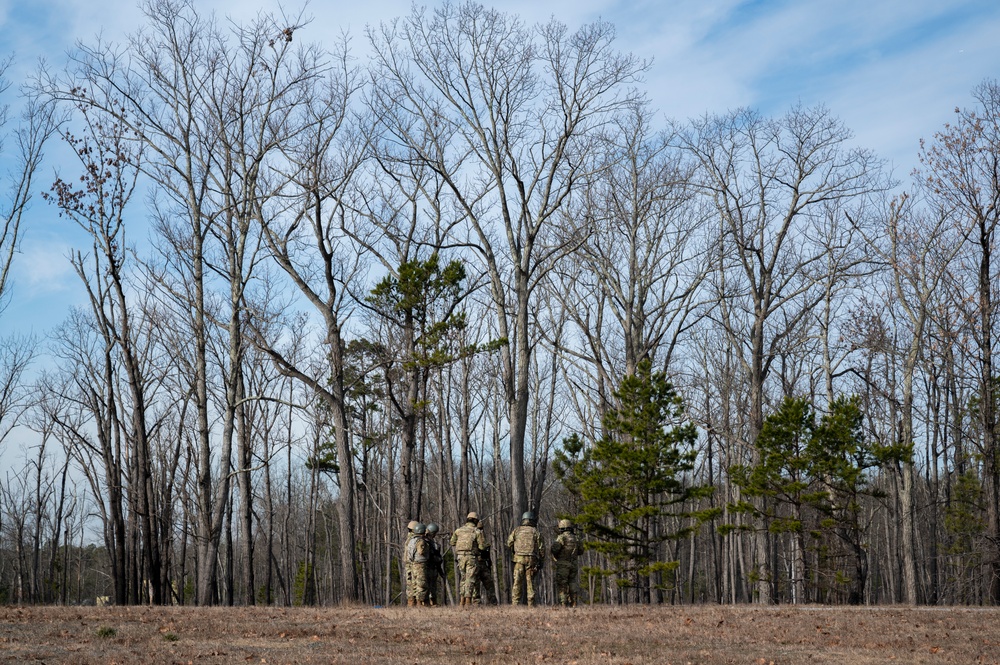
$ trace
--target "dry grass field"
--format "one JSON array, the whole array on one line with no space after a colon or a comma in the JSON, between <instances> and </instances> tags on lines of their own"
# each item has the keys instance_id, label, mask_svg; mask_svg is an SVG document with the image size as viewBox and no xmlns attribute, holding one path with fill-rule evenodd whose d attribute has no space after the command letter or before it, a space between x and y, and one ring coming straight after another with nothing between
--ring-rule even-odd
<instances>
[{"instance_id":1,"label":"dry grass field","mask_svg":"<svg viewBox=\"0 0 1000 665\"><path fill-rule=\"evenodd\" d=\"M748 664L752 665L910 663L1000 664L1000 610L964 608L690 607L604 607L588 608L364 608L0 607L0 663L153 664L265 663L433 663L458 664L512 663L641 664Z\"/></svg>"}]
</instances>

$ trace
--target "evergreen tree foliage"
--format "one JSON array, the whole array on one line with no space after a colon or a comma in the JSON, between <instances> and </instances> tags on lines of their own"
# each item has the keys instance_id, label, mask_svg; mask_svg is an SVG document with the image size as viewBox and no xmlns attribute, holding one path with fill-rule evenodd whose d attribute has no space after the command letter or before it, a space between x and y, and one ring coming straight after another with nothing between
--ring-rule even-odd
<instances>
[{"instance_id":1,"label":"evergreen tree foliage","mask_svg":"<svg viewBox=\"0 0 1000 665\"><path fill-rule=\"evenodd\" d=\"M912 446L897 444L885 446L867 441L863 431L864 418L858 397L839 397L830 405L828 413L817 419L807 397L787 397L776 412L767 417L755 446L756 464L731 466L730 473L734 484L740 488L743 500L730 505L731 510L750 514L760 519L764 527L775 534L790 534L798 543L797 555L804 566L804 553L809 544L805 537L812 536L815 546L825 542L828 535L838 537L855 561L853 579L839 581L850 584L850 602L861 603L868 572L867 551L864 535L867 531L862 509L864 497L878 498L882 493L869 484L869 471L910 458Z\"/></svg>"},{"instance_id":2,"label":"evergreen tree foliage","mask_svg":"<svg viewBox=\"0 0 1000 665\"><path fill-rule=\"evenodd\" d=\"M810 443L814 427L812 410L806 398L786 398L779 410L767 417L755 444L757 463L750 465L735 465L730 468L731 477L746 499L765 499L756 503L744 500L731 506L737 511L751 513L763 518L772 533L800 532L802 528L801 511L806 506L820 507L825 499L825 492L814 481L811 454L815 448Z\"/></svg>"},{"instance_id":3,"label":"evergreen tree foliage","mask_svg":"<svg viewBox=\"0 0 1000 665\"><path fill-rule=\"evenodd\" d=\"M465 314L457 309L463 298L462 287L466 274L463 262L455 259L442 266L438 253L434 252L425 260L417 259L400 264L397 275L388 275L374 287L366 301L381 317L412 338L411 344L404 344L402 351L410 355L399 359L404 370L437 366L450 362L457 354L448 343L453 332L464 329L466 325Z\"/></svg>"},{"instance_id":4,"label":"evergreen tree foliage","mask_svg":"<svg viewBox=\"0 0 1000 665\"><path fill-rule=\"evenodd\" d=\"M585 546L605 555L611 567L607 572L618 575L620 585L663 589L668 586L662 574L676 568L676 562L664 560L660 547L662 543L688 535L707 515L690 510L691 502L710 494L713 488L694 484L688 474L695 466L697 432L695 426L686 420L682 400L664 373L651 371L651 362L644 360L639 364L636 374L625 377L615 395L617 407L609 411L602 420L604 435L588 447L577 433L566 439L555 461L556 472L578 501L579 513L573 518L586 534Z\"/></svg>"}]
</instances>

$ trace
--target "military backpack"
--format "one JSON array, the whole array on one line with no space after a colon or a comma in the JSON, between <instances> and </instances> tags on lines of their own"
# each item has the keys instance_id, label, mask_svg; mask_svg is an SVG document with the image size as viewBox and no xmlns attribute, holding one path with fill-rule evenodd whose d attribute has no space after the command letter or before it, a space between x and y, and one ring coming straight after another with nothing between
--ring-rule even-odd
<instances>
[{"instance_id":1,"label":"military backpack","mask_svg":"<svg viewBox=\"0 0 1000 665\"><path fill-rule=\"evenodd\" d=\"M516 529L513 549L515 555L529 556L533 556L537 555L536 548L536 540L535 536L536 532L534 528L522 526Z\"/></svg>"},{"instance_id":2,"label":"military backpack","mask_svg":"<svg viewBox=\"0 0 1000 665\"><path fill-rule=\"evenodd\" d=\"M455 549L461 553L467 553L475 551L476 530L474 527L466 525L455 530L456 540Z\"/></svg>"},{"instance_id":3,"label":"military backpack","mask_svg":"<svg viewBox=\"0 0 1000 665\"><path fill-rule=\"evenodd\" d=\"M561 561L570 561L576 558L582 551L580 544L576 537L572 533L566 532L559 536L556 543L560 546L556 555L556 558Z\"/></svg>"},{"instance_id":4,"label":"military backpack","mask_svg":"<svg viewBox=\"0 0 1000 665\"><path fill-rule=\"evenodd\" d=\"M428 544L425 539L417 537L410 540L407 550L407 561L414 563L426 563L428 560Z\"/></svg>"}]
</instances>

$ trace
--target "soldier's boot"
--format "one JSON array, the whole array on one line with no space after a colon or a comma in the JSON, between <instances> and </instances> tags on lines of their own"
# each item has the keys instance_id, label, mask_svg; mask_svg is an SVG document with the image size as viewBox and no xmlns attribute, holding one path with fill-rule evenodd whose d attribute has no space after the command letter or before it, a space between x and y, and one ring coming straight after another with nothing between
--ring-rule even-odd
<instances>
[{"instance_id":1,"label":"soldier's boot","mask_svg":"<svg viewBox=\"0 0 1000 665\"><path fill-rule=\"evenodd\" d=\"M460 606L466 606L467 602L467 598L463 596L460 600Z\"/></svg>"},{"instance_id":2,"label":"soldier's boot","mask_svg":"<svg viewBox=\"0 0 1000 665\"><path fill-rule=\"evenodd\" d=\"M407 600L407 605L408 607L412 607L416 605L416 599L412 597L408 597Z\"/></svg>"}]
</instances>

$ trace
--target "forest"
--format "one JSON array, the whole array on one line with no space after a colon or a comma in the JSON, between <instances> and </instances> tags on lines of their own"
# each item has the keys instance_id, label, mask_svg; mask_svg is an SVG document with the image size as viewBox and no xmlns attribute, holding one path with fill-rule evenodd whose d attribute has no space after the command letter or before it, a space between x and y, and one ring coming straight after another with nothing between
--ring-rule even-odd
<instances>
[{"instance_id":1,"label":"forest","mask_svg":"<svg viewBox=\"0 0 1000 665\"><path fill-rule=\"evenodd\" d=\"M1000 266L993 258L1000 212L1000 82L985 80L957 105L954 118L920 143L919 168L901 180L825 107L796 106L773 118L743 107L681 121L662 118L643 90L648 63L620 49L610 23L526 25L519 17L468 1L421 10L365 31L362 48L309 42L308 19L263 13L247 25L222 21L187 0L145 0L143 28L119 40L81 42L63 70L40 67L28 81L3 81L3 163L17 165L0 194L0 323L29 214L56 217L79 241L70 258L84 298L52 332L0 338L0 446L21 448L18 465L0 472L0 604L388 605L401 603L401 547L409 520L439 523L444 539L474 510L483 518L500 602L509 602L511 564L504 543L524 511L535 511L547 545L559 519L572 519L585 543L580 579L582 603L1000 604L1000 429L993 362ZM458 597L452 553L445 545L448 594ZM552 566L542 569L543 602L552 602Z\"/></svg>"}]
</instances>

